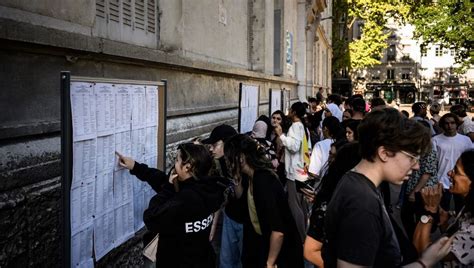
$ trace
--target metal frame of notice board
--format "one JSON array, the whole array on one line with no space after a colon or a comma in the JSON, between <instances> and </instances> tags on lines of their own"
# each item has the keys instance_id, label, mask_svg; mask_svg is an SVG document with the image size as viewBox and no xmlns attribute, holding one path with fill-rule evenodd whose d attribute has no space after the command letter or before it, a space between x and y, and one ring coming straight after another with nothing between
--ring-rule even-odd
<instances>
[{"instance_id":1,"label":"metal frame of notice board","mask_svg":"<svg viewBox=\"0 0 474 268\"><path fill-rule=\"evenodd\" d=\"M63 267L71 267L71 214L70 207L71 203L70 196L73 174L73 137L72 108L70 96L71 92L70 87L72 82L105 83L152 86L157 86L158 90L158 104L157 108L158 112L157 143L158 148L157 157L157 167L163 171L165 167L166 145L166 129L167 81L163 80L159 82L151 81L143 81L89 77L72 76L67 70L60 73L61 119L61 158L62 180L62 210L63 214L62 225L62 245Z\"/></svg>"},{"instance_id":2,"label":"metal frame of notice board","mask_svg":"<svg viewBox=\"0 0 474 268\"><path fill-rule=\"evenodd\" d=\"M246 85L253 86L257 87L257 119L258 117L260 105L260 87L257 85L249 84L239 83L239 98L238 117L238 132L241 133L241 129L242 129L241 125L242 107L241 102L242 104L242 89L243 85Z\"/></svg>"}]
</instances>

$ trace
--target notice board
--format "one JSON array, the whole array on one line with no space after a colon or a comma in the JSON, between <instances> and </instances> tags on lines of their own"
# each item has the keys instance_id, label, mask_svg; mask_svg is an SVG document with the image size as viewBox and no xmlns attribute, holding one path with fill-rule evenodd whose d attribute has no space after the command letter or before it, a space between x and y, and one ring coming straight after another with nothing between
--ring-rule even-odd
<instances>
[{"instance_id":1,"label":"notice board","mask_svg":"<svg viewBox=\"0 0 474 268\"><path fill-rule=\"evenodd\" d=\"M239 100L239 123L238 127L240 133L246 133L251 131L255 122L258 118L259 98L259 87L255 85L249 85L240 83Z\"/></svg>"},{"instance_id":2,"label":"notice board","mask_svg":"<svg viewBox=\"0 0 474 268\"><path fill-rule=\"evenodd\" d=\"M278 110L282 110L282 96L283 94L281 90L279 89L270 89L269 95L270 99L269 104L269 116L271 119L273 112L274 112Z\"/></svg>"},{"instance_id":3,"label":"notice board","mask_svg":"<svg viewBox=\"0 0 474 268\"><path fill-rule=\"evenodd\" d=\"M155 82L70 76L70 72L61 72L61 128L63 206L64 216L63 223L65 267L92 267L105 255L135 235L144 225L142 217L154 192L148 184L139 180L130 174L128 170L119 166L116 151L137 161L164 170L165 160L166 81Z\"/></svg>"}]
</instances>

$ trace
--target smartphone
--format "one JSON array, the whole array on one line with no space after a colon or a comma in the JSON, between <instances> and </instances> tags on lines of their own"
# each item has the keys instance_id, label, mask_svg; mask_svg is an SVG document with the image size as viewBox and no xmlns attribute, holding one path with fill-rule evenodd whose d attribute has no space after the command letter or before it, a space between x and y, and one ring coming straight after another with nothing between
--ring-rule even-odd
<instances>
[{"instance_id":1,"label":"smartphone","mask_svg":"<svg viewBox=\"0 0 474 268\"><path fill-rule=\"evenodd\" d=\"M453 222L449 225L444 233L446 236L450 237L454 235L459 230L461 226L461 222L460 224L459 218L456 218L454 222Z\"/></svg>"},{"instance_id":2,"label":"smartphone","mask_svg":"<svg viewBox=\"0 0 474 268\"><path fill-rule=\"evenodd\" d=\"M313 192L315 191L314 186L313 188L311 184L314 183L314 180L309 180L303 181L295 180L295 184L298 191L303 188L309 191Z\"/></svg>"}]
</instances>

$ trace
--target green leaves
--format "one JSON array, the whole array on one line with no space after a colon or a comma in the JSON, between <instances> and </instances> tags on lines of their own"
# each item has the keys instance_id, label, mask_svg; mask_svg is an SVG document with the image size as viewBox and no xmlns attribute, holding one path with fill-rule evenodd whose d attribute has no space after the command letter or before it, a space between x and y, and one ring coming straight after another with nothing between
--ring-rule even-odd
<instances>
[{"instance_id":1,"label":"green leaves","mask_svg":"<svg viewBox=\"0 0 474 268\"><path fill-rule=\"evenodd\" d=\"M469 0L439 0L437 1L424 1L423 3L413 6L409 18L409 22L415 26L415 37L423 39L423 45L433 44L437 44L449 49L454 49L456 52L455 60L460 66L459 71L465 69L474 63L474 56L472 51L474 42L474 18L472 14L474 4Z\"/></svg>"}]
</instances>

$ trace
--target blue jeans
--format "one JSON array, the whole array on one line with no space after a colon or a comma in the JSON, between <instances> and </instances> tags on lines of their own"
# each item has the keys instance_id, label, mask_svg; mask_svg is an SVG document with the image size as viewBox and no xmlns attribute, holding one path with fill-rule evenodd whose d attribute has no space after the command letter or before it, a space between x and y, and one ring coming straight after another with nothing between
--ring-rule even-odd
<instances>
[{"instance_id":1,"label":"blue jeans","mask_svg":"<svg viewBox=\"0 0 474 268\"><path fill-rule=\"evenodd\" d=\"M242 249L243 229L243 225L238 223L231 219L223 211L223 222L221 244L220 253L219 268L242 268L241 259Z\"/></svg>"}]
</instances>

